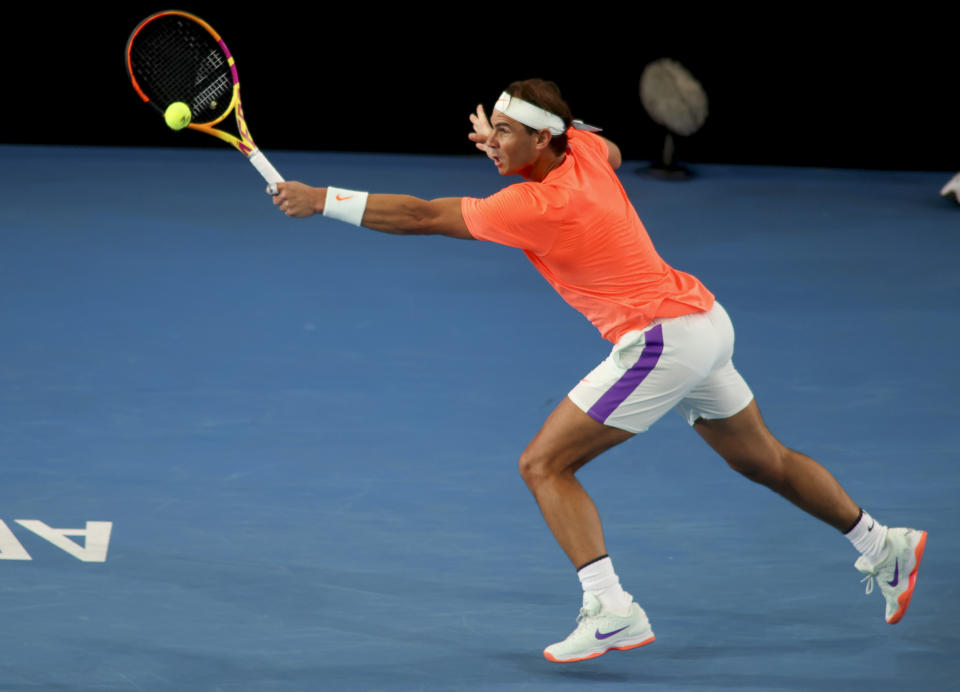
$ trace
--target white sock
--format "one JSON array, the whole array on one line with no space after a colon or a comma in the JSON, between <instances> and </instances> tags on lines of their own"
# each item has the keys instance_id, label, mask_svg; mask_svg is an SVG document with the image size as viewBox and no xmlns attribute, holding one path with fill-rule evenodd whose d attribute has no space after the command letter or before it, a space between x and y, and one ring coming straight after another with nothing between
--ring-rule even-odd
<instances>
[{"instance_id":1,"label":"white sock","mask_svg":"<svg viewBox=\"0 0 960 692\"><path fill-rule=\"evenodd\" d=\"M877 564L885 558L887 553L886 544L887 527L878 523L865 511L861 509L861 516L853 528L845 535L855 548L873 564Z\"/></svg>"},{"instance_id":2,"label":"white sock","mask_svg":"<svg viewBox=\"0 0 960 692\"><path fill-rule=\"evenodd\" d=\"M620 616L626 616L633 600L631 596L622 589L619 579L614 570L609 556L605 556L584 566L577 571L584 593L591 593L598 597L604 609Z\"/></svg>"}]
</instances>

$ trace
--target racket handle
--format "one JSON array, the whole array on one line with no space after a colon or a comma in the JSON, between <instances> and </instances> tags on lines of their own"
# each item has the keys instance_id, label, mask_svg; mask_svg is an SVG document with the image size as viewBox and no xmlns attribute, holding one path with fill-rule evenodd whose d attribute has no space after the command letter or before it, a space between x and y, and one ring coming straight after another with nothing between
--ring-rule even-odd
<instances>
[{"instance_id":1,"label":"racket handle","mask_svg":"<svg viewBox=\"0 0 960 692\"><path fill-rule=\"evenodd\" d=\"M268 186L270 194L277 195L277 190L276 183L284 182L284 178L280 175L260 150L256 148L248 157L249 161L257 170L269 185Z\"/></svg>"}]
</instances>

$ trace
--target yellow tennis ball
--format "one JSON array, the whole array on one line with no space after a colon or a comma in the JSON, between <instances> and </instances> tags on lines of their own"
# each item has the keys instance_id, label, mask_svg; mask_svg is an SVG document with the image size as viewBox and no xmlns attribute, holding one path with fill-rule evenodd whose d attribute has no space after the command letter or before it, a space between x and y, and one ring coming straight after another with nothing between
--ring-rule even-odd
<instances>
[{"instance_id":1,"label":"yellow tennis ball","mask_svg":"<svg viewBox=\"0 0 960 692\"><path fill-rule=\"evenodd\" d=\"M186 127L191 121L191 111L188 105L183 102L174 102L169 105L164 114L164 118L167 126L174 130L180 130Z\"/></svg>"}]
</instances>

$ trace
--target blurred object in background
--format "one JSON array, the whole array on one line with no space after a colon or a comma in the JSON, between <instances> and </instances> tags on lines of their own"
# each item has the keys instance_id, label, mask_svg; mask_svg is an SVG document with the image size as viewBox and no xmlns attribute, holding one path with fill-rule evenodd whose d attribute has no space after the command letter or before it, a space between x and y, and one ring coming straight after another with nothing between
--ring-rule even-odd
<instances>
[{"instance_id":1,"label":"blurred object in background","mask_svg":"<svg viewBox=\"0 0 960 692\"><path fill-rule=\"evenodd\" d=\"M940 194L947 199L952 201L960 206L960 173L957 173L941 190Z\"/></svg>"},{"instance_id":2,"label":"blurred object in background","mask_svg":"<svg viewBox=\"0 0 960 692\"><path fill-rule=\"evenodd\" d=\"M640 80L640 99L646 111L653 121L664 128L664 141L660 160L639 172L670 180L686 180L692 175L691 171L676 162L674 135L688 138L702 127L708 115L708 103L706 94L701 85L682 64L668 58L662 58L649 64L645 67Z\"/></svg>"}]
</instances>

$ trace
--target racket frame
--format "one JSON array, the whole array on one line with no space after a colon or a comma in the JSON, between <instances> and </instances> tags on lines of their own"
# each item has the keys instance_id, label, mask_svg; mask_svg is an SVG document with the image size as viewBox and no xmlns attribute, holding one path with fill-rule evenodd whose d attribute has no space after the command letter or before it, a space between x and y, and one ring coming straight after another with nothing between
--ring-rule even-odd
<instances>
[{"instance_id":1,"label":"racket frame","mask_svg":"<svg viewBox=\"0 0 960 692\"><path fill-rule=\"evenodd\" d=\"M240 86L238 74L234 59L223 39L210 24L199 17L187 12L176 10L168 10L153 14L140 22L131 34L127 42L125 54L127 71L133 87L143 101L149 104L163 116L164 111L151 100L138 83L132 65L131 51L134 41L141 30L151 22L165 16L180 16L199 24L213 37L226 57L233 82L230 102L220 115L212 120L200 123L192 122L186 126L191 129L209 134L233 146L245 156L271 186L271 192L275 194L275 184L285 181L254 143L244 116L240 95ZM225 120L234 111L239 137L215 127Z\"/></svg>"}]
</instances>

